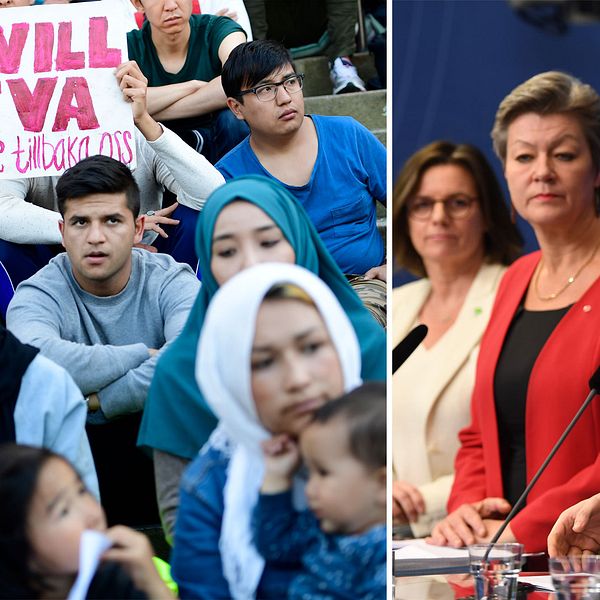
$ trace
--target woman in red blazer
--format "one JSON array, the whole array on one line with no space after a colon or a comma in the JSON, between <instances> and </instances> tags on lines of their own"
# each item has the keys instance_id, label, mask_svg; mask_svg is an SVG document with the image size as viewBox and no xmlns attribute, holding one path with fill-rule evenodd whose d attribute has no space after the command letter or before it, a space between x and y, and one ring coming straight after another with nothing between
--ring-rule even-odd
<instances>
[{"instance_id":1,"label":"woman in red blazer","mask_svg":"<svg viewBox=\"0 0 600 600\"><path fill-rule=\"evenodd\" d=\"M564 73L550 72L537 75L516 88L500 104L492 133L495 151L502 160L514 209L533 227L541 249L512 264L501 282L490 321L481 345L471 411L472 423L459 434L461 445L455 464L456 475L448 504L448 516L434 528L430 541L442 545L461 546L491 538L589 392L588 380L600 363L600 97L591 87ZM544 550L549 532L562 510L597 492L600 479L600 405L592 403L528 496L527 503L504 532L500 541L520 541L528 551Z\"/></svg>"}]
</instances>

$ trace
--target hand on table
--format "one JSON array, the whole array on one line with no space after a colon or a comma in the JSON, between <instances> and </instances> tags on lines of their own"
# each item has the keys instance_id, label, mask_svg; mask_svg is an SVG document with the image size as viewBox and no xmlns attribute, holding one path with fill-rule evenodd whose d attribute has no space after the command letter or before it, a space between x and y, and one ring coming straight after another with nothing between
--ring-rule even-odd
<instances>
[{"instance_id":1,"label":"hand on table","mask_svg":"<svg viewBox=\"0 0 600 600\"><path fill-rule=\"evenodd\" d=\"M421 493L415 485L405 481L393 481L392 494L393 503L392 508L394 521L404 523L417 521L420 515L425 512L425 502Z\"/></svg>"},{"instance_id":2,"label":"hand on table","mask_svg":"<svg viewBox=\"0 0 600 600\"><path fill-rule=\"evenodd\" d=\"M511 507L506 499L490 497L477 502L463 504L434 526L431 536L426 539L428 543L444 546L463 547L474 543L483 542L492 537L501 524L501 517L509 513ZM503 541L511 541L504 538L504 534L508 537L513 535L508 528L503 535Z\"/></svg>"},{"instance_id":3,"label":"hand on table","mask_svg":"<svg viewBox=\"0 0 600 600\"><path fill-rule=\"evenodd\" d=\"M548 552L550 556L579 555L597 554L600 550L600 493L572 506L561 513L551 531L548 538Z\"/></svg>"}]
</instances>

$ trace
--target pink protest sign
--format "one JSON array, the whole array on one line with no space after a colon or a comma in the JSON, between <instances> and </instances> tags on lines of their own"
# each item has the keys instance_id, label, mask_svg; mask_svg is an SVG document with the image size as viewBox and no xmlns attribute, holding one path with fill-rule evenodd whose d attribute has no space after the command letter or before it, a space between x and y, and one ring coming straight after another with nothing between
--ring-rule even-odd
<instances>
[{"instance_id":1,"label":"pink protest sign","mask_svg":"<svg viewBox=\"0 0 600 600\"><path fill-rule=\"evenodd\" d=\"M130 106L123 98L115 77L115 67L127 60L126 23L121 5L111 0L99 2L47 5L5 9L0 12L0 179L57 175L87 156L103 154L120 160L132 168L135 164L134 126Z\"/></svg>"}]
</instances>

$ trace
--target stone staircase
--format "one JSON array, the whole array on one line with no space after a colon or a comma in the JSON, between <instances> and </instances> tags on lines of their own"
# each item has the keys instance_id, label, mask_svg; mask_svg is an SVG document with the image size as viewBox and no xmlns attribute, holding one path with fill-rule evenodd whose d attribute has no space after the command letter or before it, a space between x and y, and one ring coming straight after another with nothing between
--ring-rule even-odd
<instances>
[{"instance_id":1,"label":"stone staircase","mask_svg":"<svg viewBox=\"0 0 600 600\"><path fill-rule=\"evenodd\" d=\"M295 59L297 70L305 74L304 86L305 108L306 113L310 113L326 115L348 115L354 117L372 132L382 143L386 144L386 90L381 90L335 95L331 93L332 89L327 58L323 56ZM376 76L376 70L371 56L367 53L357 53L352 58L353 62L364 81ZM386 216L386 208L377 202L377 221L379 229L385 240Z\"/></svg>"}]
</instances>

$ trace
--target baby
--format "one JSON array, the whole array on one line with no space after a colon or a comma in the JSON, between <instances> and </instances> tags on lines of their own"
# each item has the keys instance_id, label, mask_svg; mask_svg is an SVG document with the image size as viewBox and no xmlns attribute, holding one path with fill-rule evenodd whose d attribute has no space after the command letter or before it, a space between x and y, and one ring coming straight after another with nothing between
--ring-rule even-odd
<instances>
[{"instance_id":1,"label":"baby","mask_svg":"<svg viewBox=\"0 0 600 600\"><path fill-rule=\"evenodd\" d=\"M304 571L291 582L288 594L289 599L314 598L344 598L379 599L385 596L386 574L386 396L384 383L368 383L339 399L329 402L316 411L312 422L303 430L297 443L286 435L278 435L264 443L265 473L258 503L254 511L253 532L257 549L268 562L301 563ZM292 505L292 480L302 461L308 470L308 480L305 491L310 511L297 512Z\"/></svg>"}]
</instances>

